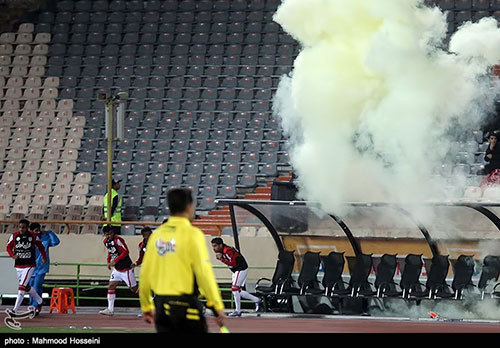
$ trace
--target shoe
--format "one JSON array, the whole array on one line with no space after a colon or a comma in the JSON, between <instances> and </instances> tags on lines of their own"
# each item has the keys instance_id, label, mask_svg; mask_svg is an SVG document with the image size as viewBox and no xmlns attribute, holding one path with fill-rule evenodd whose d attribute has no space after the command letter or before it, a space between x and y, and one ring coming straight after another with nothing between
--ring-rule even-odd
<instances>
[{"instance_id":1,"label":"shoe","mask_svg":"<svg viewBox=\"0 0 500 348\"><path fill-rule=\"evenodd\" d=\"M42 308L42 304L39 304L37 308L35 310L35 316L38 316L41 312Z\"/></svg>"},{"instance_id":2,"label":"shoe","mask_svg":"<svg viewBox=\"0 0 500 348\"><path fill-rule=\"evenodd\" d=\"M263 302L262 300L258 300L260 301L256 302L255 307L255 312L259 312L263 311Z\"/></svg>"},{"instance_id":3,"label":"shoe","mask_svg":"<svg viewBox=\"0 0 500 348\"><path fill-rule=\"evenodd\" d=\"M241 317L241 311L235 311L231 313L227 316L232 317Z\"/></svg>"},{"instance_id":4,"label":"shoe","mask_svg":"<svg viewBox=\"0 0 500 348\"><path fill-rule=\"evenodd\" d=\"M16 311L12 310L14 309L8 309L7 307L6 312L7 313L10 315L14 316L16 315Z\"/></svg>"},{"instance_id":5,"label":"shoe","mask_svg":"<svg viewBox=\"0 0 500 348\"><path fill-rule=\"evenodd\" d=\"M103 315L112 316L114 315L114 312L113 312L106 308L106 309L100 311L99 314Z\"/></svg>"}]
</instances>

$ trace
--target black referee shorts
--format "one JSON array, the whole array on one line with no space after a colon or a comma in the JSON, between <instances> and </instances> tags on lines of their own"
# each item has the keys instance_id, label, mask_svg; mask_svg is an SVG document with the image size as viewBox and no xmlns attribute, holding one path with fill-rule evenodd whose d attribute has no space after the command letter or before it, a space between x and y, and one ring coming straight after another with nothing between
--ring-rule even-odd
<instances>
[{"instance_id":1,"label":"black referee shorts","mask_svg":"<svg viewBox=\"0 0 500 348\"><path fill-rule=\"evenodd\" d=\"M155 325L157 333L177 333L181 332L186 333L208 333L208 328L203 312L202 305L197 297L185 295L183 296L163 296L155 295L154 299L155 307Z\"/></svg>"}]
</instances>

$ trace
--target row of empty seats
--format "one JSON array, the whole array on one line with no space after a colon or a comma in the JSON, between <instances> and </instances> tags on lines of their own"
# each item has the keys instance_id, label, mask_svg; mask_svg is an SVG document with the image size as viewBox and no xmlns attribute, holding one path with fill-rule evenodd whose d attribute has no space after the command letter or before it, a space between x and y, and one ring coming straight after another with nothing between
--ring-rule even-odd
<instances>
[{"instance_id":1,"label":"row of empty seats","mask_svg":"<svg viewBox=\"0 0 500 348\"><path fill-rule=\"evenodd\" d=\"M56 6L59 12L70 11L82 11L86 12L103 11L118 11L122 12L131 11L164 11L168 12L185 11L222 11L263 10L274 11L279 4L279 0L195 0L169 0L167 1L153 0L142 1L138 0L115 0L111 1L105 0L85 1L87 0L70 1L64 0L58 2Z\"/></svg>"},{"instance_id":2,"label":"row of empty seats","mask_svg":"<svg viewBox=\"0 0 500 348\"><path fill-rule=\"evenodd\" d=\"M84 132L85 116L73 115L73 100L59 98L59 76L46 76L46 68L51 34L35 32L35 23L24 23L19 26L18 31L0 34L0 89L0 100L3 112L0 118L0 150L3 159L0 163L0 214L2 218L17 219L27 216L43 219L49 214L52 219L63 219L65 210L71 211L74 218L80 213L79 219L83 218L83 209L92 202L88 197L91 174L77 171L78 152Z\"/></svg>"}]
</instances>

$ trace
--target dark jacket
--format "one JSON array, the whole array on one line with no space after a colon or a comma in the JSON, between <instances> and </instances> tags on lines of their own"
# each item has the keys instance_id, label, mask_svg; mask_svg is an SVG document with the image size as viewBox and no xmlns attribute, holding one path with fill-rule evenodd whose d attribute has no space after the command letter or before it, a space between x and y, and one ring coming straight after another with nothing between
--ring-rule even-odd
<instances>
[{"instance_id":1,"label":"dark jacket","mask_svg":"<svg viewBox=\"0 0 500 348\"><path fill-rule=\"evenodd\" d=\"M486 172L487 174L491 173L493 170L498 169L500 168L500 147L497 142L492 151L488 145L488 147L485 154L485 161L490 162L485 166ZM487 156L491 153L492 157L490 160Z\"/></svg>"}]
</instances>

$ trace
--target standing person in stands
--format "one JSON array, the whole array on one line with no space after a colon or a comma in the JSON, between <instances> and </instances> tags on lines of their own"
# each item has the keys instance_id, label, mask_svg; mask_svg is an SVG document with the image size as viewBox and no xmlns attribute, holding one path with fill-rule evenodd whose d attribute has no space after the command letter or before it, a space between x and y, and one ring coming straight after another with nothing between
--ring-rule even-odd
<instances>
[{"instance_id":1,"label":"standing person in stands","mask_svg":"<svg viewBox=\"0 0 500 348\"><path fill-rule=\"evenodd\" d=\"M114 232L114 230L110 226L106 226L103 228L105 236L104 243L108 251L107 263L108 269L112 270L111 276L109 282L107 300L108 298L108 307L98 313L111 316L114 314L114 304L116 297L116 289L120 282L124 281L133 293L138 293L138 286L136 281L128 248L124 240Z\"/></svg>"},{"instance_id":2,"label":"standing person in stands","mask_svg":"<svg viewBox=\"0 0 500 348\"><path fill-rule=\"evenodd\" d=\"M141 232L143 239L140 243L139 246L139 255L138 260L131 266L134 268L141 265L142 264L144 255L146 251L146 246L149 239L152 233L152 231L150 227L144 227L141 231Z\"/></svg>"},{"instance_id":3,"label":"standing person in stands","mask_svg":"<svg viewBox=\"0 0 500 348\"><path fill-rule=\"evenodd\" d=\"M44 278L49 271L50 256L49 255L49 247L54 247L59 245L60 241L56 234L51 230L46 231L41 229L41 225L38 223L31 223L29 228L40 240L43 245L46 255L46 262L42 262L42 256L40 251L36 250L36 266L33 275L31 279L30 286L35 289L38 295L42 298ZM30 305L34 307L37 315L40 313L41 308L34 297L30 295Z\"/></svg>"},{"instance_id":4,"label":"standing person in stands","mask_svg":"<svg viewBox=\"0 0 500 348\"><path fill-rule=\"evenodd\" d=\"M15 266L19 283L18 294L13 310L8 310L14 314L20 309L25 293L27 292L37 301L39 310L41 311L42 299L35 290L29 284L36 266L36 247L40 251L41 257L41 264L46 263L47 257L43 244L35 234L29 231L29 221L25 219L19 220L19 230L10 237L6 248L8 253L15 261Z\"/></svg>"},{"instance_id":5,"label":"standing person in stands","mask_svg":"<svg viewBox=\"0 0 500 348\"><path fill-rule=\"evenodd\" d=\"M500 146L497 142L498 138L496 132L491 132L488 138L489 144L484 157L485 161L489 162L485 167L485 174L490 174L494 170L500 168Z\"/></svg>"},{"instance_id":6,"label":"standing person in stands","mask_svg":"<svg viewBox=\"0 0 500 348\"><path fill-rule=\"evenodd\" d=\"M114 222L122 222L121 208L122 210L122 200L118 192L121 186L121 180L115 181L114 179L112 180L111 197L112 202L111 209L111 221ZM104 197L104 216L106 221L108 221L108 193L106 193ZM120 235L121 233L121 224L111 224L111 228L113 229L115 234Z\"/></svg>"},{"instance_id":7,"label":"standing person in stands","mask_svg":"<svg viewBox=\"0 0 500 348\"><path fill-rule=\"evenodd\" d=\"M255 311L259 311L260 309L261 300L257 297L252 295L244 289L248 272L248 265L242 254L236 249L225 244L221 237L212 239L211 243L217 259L228 266L231 271L233 272L231 289L235 300L235 311L228 315L232 317L241 316L241 298L248 299L255 303Z\"/></svg>"},{"instance_id":8,"label":"standing person in stands","mask_svg":"<svg viewBox=\"0 0 500 348\"><path fill-rule=\"evenodd\" d=\"M167 332L206 333L208 329L201 304L198 298L200 292L207 298L207 306L213 308L219 326L224 327L224 306L209 258L208 250L203 232L190 224L195 216L195 205L190 190L180 188L169 190L167 197L171 215L167 222L163 224L155 230L149 239L142 266L139 294L144 320L149 323L155 323L157 332ZM152 292L155 296L153 301Z\"/></svg>"}]
</instances>

